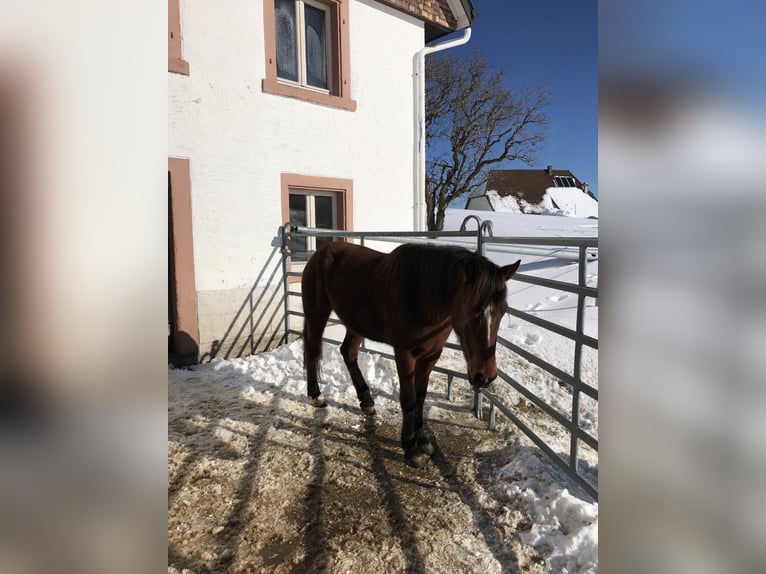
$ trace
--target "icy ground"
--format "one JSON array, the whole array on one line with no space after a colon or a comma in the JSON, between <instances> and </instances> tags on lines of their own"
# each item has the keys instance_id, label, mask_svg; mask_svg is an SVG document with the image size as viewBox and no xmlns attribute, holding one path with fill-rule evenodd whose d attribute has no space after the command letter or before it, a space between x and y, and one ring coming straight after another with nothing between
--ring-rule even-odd
<instances>
[{"instance_id":1,"label":"icy ground","mask_svg":"<svg viewBox=\"0 0 766 574\"><path fill-rule=\"evenodd\" d=\"M424 416L436 450L432 463L422 470L405 465L399 441L401 414L398 403L398 385L393 362L373 353L362 354L359 362L375 396L377 416L363 416L336 345L326 345L322 364L323 390L330 406L316 411L307 403L300 340L272 351L242 359L218 360L186 370L169 370L168 458L169 470L169 572L482 572L597 572L598 506L539 451L516 427L499 414L497 431L487 431L487 422L472 417L472 393L466 381L455 381L453 401L447 401L445 376L433 375ZM593 220L483 213L495 220L495 235L597 235ZM565 340L511 317L502 324L502 335L563 368L571 369L572 346ZM574 297L533 286L509 283L510 304L563 324L571 323ZM566 414L571 396L553 379L512 354L499 349L498 365ZM511 390L496 383L495 390L562 455L568 452L568 440L550 419ZM522 272L576 281L576 264L524 254ZM598 437L598 404L584 402L579 410L584 429ZM597 453L582 448L581 470L597 478ZM585 355L583 377L597 387L597 354ZM466 367L458 352L446 352L438 365L461 371ZM597 307L588 307L587 329L597 336ZM458 225L466 211L448 215L448 225ZM589 264L589 282L597 283L597 265ZM499 257L516 260L517 255L500 253Z\"/></svg>"}]
</instances>

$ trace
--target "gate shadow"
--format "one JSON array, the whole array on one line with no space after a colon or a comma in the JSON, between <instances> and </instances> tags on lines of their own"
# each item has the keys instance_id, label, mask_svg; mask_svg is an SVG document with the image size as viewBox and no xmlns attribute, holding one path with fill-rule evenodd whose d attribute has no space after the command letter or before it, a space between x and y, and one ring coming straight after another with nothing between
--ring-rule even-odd
<instances>
[{"instance_id":1,"label":"gate shadow","mask_svg":"<svg viewBox=\"0 0 766 574\"><path fill-rule=\"evenodd\" d=\"M399 548L406 572L425 572L428 546L420 546L409 504L417 486L426 497L426 490L435 488L435 479L458 493L471 512L475 528L483 534L489 549L503 566L503 572L516 572L494 531L492 518L482 504L481 493L463 481L457 468L459 461L444 453L434 438L436 473L429 478L427 471L411 472L405 463L396 434L399 428L398 411L395 422L381 418L382 412L374 418L365 417L362 430L347 425L347 414L362 415L353 404L330 402L327 409L296 411L288 403L305 403L305 396L280 387L276 382L248 379L247 384L269 389L269 397L244 409L231 410L233 401L242 401L240 383L230 377L240 371L233 365L223 364L213 370L223 384L209 387L222 389L199 401L184 402L174 414L172 427L173 439L189 449L189 455L169 478L169 504L176 504L180 489L189 484L189 475L201 456L208 455L221 459L238 458L243 461L243 471L229 496L237 502L216 517L216 523L226 527L223 531L213 531L210 546L214 559L212 563L199 550L168 544L168 562L177 568L215 572L242 571L241 557L248 547L242 540L243 533L253 518L249 506L260 497L258 477L268 467L272 449L292 449L297 453L308 453L312 460L311 471L297 479L306 487L291 507L299 519L295 539L285 541L279 552L296 557L295 571L328 572L332 567L333 554L327 543L337 534L333 520L339 516L328 504L328 487L338 489L327 479L334 473L332 465L349 464L367 474L367 481L376 486L381 521L394 536L388 540ZM216 428L238 432L225 419L248 421L253 425L247 435L249 446L245 454L231 449L229 443L218 440L206 451L195 448L197 436L186 434L186 424L203 419L210 421L204 431L213 443ZM365 455L361 458L336 458L340 446L352 447ZM274 549L266 547L259 552L263 566L268 566ZM301 446L284 438L292 434L303 434L307 440ZM378 392L376 399L385 394L388 401L396 401L396 396ZM209 366L195 369L202 377ZM183 397L185 390L180 388L173 396ZM347 411L337 420L332 412ZM433 437L451 433L428 433ZM411 485L409 490L401 490L404 484ZM349 506L349 513L360 510Z\"/></svg>"},{"instance_id":2,"label":"gate shadow","mask_svg":"<svg viewBox=\"0 0 766 574\"><path fill-rule=\"evenodd\" d=\"M198 549L190 550L168 542L168 566L173 565L179 570L187 569L196 572L226 572L238 548L236 541L247 523L248 505L254 496L257 488L257 475L268 447L267 435L273 426L275 418L287 419L290 415L279 408L279 402L284 398L277 394L268 402L236 418L254 423L255 429L249 436L247 454L243 455L226 442L216 437L216 430L229 428L222 420L231 416L230 408L233 401L241 400L238 386L229 386L218 394L208 397L204 400L186 403L183 409L176 410L169 403L168 437L188 450L189 454L172 474L168 472L168 511L178 504L183 486L193 486L195 468L205 458L234 461L245 457L243 473L234 490L232 498L238 502L217 518L218 522L226 527L219 532L213 531L211 544L214 548L212 555L206 558ZM198 421L210 421L203 425L194 423Z\"/></svg>"},{"instance_id":3,"label":"gate shadow","mask_svg":"<svg viewBox=\"0 0 766 574\"><path fill-rule=\"evenodd\" d=\"M281 226L271 243L272 249L249 291L231 320L222 337L213 341L208 351L201 355L200 363L208 362L216 358L238 358L271 349L287 341L287 335L284 331L285 312L284 308L285 296L282 279L282 261L281 252L283 231ZM275 324L282 328L268 329Z\"/></svg>"}]
</instances>

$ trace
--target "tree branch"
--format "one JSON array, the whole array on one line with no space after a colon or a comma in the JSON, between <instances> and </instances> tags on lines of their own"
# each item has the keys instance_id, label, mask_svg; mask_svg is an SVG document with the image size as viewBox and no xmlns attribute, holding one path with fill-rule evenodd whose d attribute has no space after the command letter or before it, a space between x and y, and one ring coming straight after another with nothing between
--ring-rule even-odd
<instances>
[{"instance_id":1,"label":"tree branch","mask_svg":"<svg viewBox=\"0 0 766 574\"><path fill-rule=\"evenodd\" d=\"M548 122L543 110L550 102L550 93L542 87L515 93L505 86L505 72L492 70L487 60L478 56L459 58L446 53L428 57L426 69L426 142L428 154L427 165L427 205L436 212L428 214L429 225L443 221L444 210L450 203L486 178L489 168L506 161L519 160L529 164L535 161L537 152L545 140L543 129Z\"/></svg>"}]
</instances>

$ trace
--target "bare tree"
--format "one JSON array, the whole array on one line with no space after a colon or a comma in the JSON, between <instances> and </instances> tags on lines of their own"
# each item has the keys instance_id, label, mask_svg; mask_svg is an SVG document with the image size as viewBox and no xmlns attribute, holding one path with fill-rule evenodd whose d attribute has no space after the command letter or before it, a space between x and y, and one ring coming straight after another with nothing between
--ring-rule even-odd
<instances>
[{"instance_id":1,"label":"bare tree","mask_svg":"<svg viewBox=\"0 0 766 574\"><path fill-rule=\"evenodd\" d=\"M536 161L536 154L545 138L543 128L548 120L542 109L552 100L548 90L542 87L527 89L515 93L504 84L505 72L492 70L488 61L477 55L465 59L443 53L429 57L426 66L426 129L427 161L426 188L427 224L429 230L443 230L445 210L450 203L486 180L490 168L504 161L519 160L529 165Z\"/></svg>"}]
</instances>

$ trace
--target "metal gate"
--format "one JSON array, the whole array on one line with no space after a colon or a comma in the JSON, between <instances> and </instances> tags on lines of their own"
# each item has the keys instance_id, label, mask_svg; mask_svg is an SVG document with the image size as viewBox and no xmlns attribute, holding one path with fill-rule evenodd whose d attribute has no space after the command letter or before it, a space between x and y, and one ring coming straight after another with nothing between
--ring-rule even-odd
<instances>
[{"instance_id":1,"label":"metal gate","mask_svg":"<svg viewBox=\"0 0 766 574\"><path fill-rule=\"evenodd\" d=\"M362 245L369 240L397 243L421 243L456 244L475 249L480 254L487 256L491 253L520 253L575 260L578 264L578 284L555 280L517 272L510 280L569 292L577 295L576 325L574 330L511 307L507 314L574 341L573 369L570 374L498 334L497 344L515 353L520 357L558 379L559 383L571 391L571 408L568 417L536 395L521 382L510 376L498 362L498 378L494 385L504 382L570 433L568 457L562 457L514 413L511 406L504 404L500 397L487 389L474 390L473 413L478 418L482 418L484 399L489 401L488 427L494 430L498 411L507 417L521 430L555 463L594 499L598 499L597 477L588 481L578 465L580 441L598 452L598 440L581 427L579 417L580 400L582 393L598 402L598 389L584 382L581 376L583 346L598 350L598 339L583 333L586 297L598 300L598 288L586 286L587 263L598 258L598 238L532 237L494 237L491 221L483 221L472 215L464 220L459 231L426 232L381 232L344 231L299 227L286 223L282 229L282 256L285 316L285 340L289 341L291 335L300 337L303 331L291 327L291 317L303 318L303 313L291 307L291 298L300 297L301 293L290 288L302 272L290 268L291 244L293 237L325 237L354 239ZM436 365L433 371L447 375L447 396L451 401L454 379L467 380L467 374ZM375 349L375 353L394 359L393 355ZM476 220L476 230L467 230L471 220ZM341 341L325 337L324 341L340 345ZM461 350L459 345L447 343L446 348ZM332 317L327 325L341 323ZM303 251L300 255L311 255Z\"/></svg>"}]
</instances>

